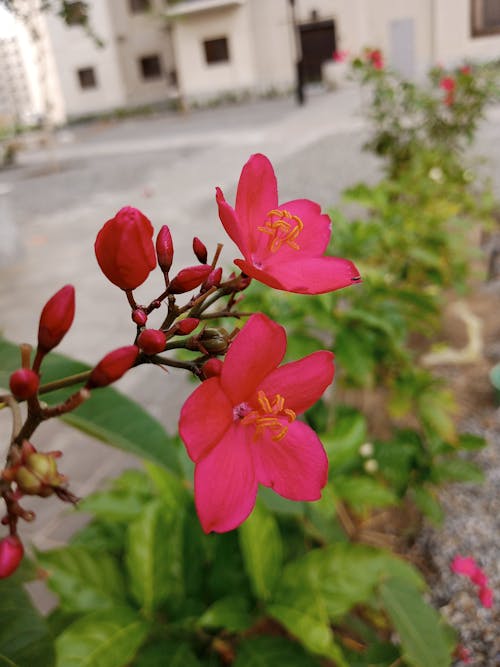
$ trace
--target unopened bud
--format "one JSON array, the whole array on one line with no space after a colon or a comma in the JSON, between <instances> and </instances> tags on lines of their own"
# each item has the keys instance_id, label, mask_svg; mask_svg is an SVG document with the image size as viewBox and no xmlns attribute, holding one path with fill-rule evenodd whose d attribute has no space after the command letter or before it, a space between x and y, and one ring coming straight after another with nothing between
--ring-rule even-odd
<instances>
[{"instance_id":1,"label":"unopened bud","mask_svg":"<svg viewBox=\"0 0 500 667\"><path fill-rule=\"evenodd\" d=\"M211 377L215 377L220 375L223 367L223 362L219 359L215 358L211 358L203 364L201 369L204 376L207 379Z\"/></svg>"},{"instance_id":2,"label":"unopened bud","mask_svg":"<svg viewBox=\"0 0 500 667\"><path fill-rule=\"evenodd\" d=\"M139 335L137 339L137 344L144 353L148 355L152 355L160 353L164 351L166 343L166 336L163 331L154 329L144 329Z\"/></svg>"},{"instance_id":3,"label":"unopened bud","mask_svg":"<svg viewBox=\"0 0 500 667\"><path fill-rule=\"evenodd\" d=\"M90 389L95 388L105 387L121 378L133 365L139 353L139 348L135 345L119 348L107 354L96 366L92 371L86 386Z\"/></svg>"},{"instance_id":4,"label":"unopened bud","mask_svg":"<svg viewBox=\"0 0 500 667\"><path fill-rule=\"evenodd\" d=\"M224 329L206 328L199 336L195 336L187 341L186 342L187 349L196 350L200 350L210 354L223 354L229 348L229 337L227 333Z\"/></svg>"},{"instance_id":5,"label":"unopened bud","mask_svg":"<svg viewBox=\"0 0 500 667\"><path fill-rule=\"evenodd\" d=\"M205 288L209 289L212 287L218 287L221 281L223 272L222 267L218 267L211 272L208 277L204 284Z\"/></svg>"},{"instance_id":6,"label":"unopened bud","mask_svg":"<svg viewBox=\"0 0 500 667\"><path fill-rule=\"evenodd\" d=\"M170 283L170 292L173 294L185 293L194 289L201 285L207 278L213 269L210 265L201 264L195 266L189 267L181 270Z\"/></svg>"},{"instance_id":7,"label":"unopened bud","mask_svg":"<svg viewBox=\"0 0 500 667\"><path fill-rule=\"evenodd\" d=\"M38 495L42 497L46 497L52 494L55 488L59 487L65 480L63 476L59 474L54 456L38 452L35 452L28 455L24 463L16 472L15 479L19 489L23 494L30 495Z\"/></svg>"},{"instance_id":8,"label":"unopened bud","mask_svg":"<svg viewBox=\"0 0 500 667\"><path fill-rule=\"evenodd\" d=\"M195 330L198 325L200 321L198 318L186 318L176 323L176 333L180 335L187 335L191 333Z\"/></svg>"},{"instance_id":9,"label":"unopened bud","mask_svg":"<svg viewBox=\"0 0 500 667\"><path fill-rule=\"evenodd\" d=\"M363 444L362 444L359 449L359 454L363 457L367 458L373 456L374 450L373 444L371 442L367 442Z\"/></svg>"},{"instance_id":10,"label":"unopened bud","mask_svg":"<svg viewBox=\"0 0 500 667\"><path fill-rule=\"evenodd\" d=\"M38 345L40 350L45 353L48 352L59 344L69 329L73 321L75 312L75 291L73 285L66 285L60 290L47 302L42 311L40 318L38 336Z\"/></svg>"},{"instance_id":11,"label":"unopened bud","mask_svg":"<svg viewBox=\"0 0 500 667\"><path fill-rule=\"evenodd\" d=\"M193 242L193 250L195 255L201 264L206 264L208 255L206 246L204 244L198 237L194 237Z\"/></svg>"},{"instance_id":12,"label":"unopened bud","mask_svg":"<svg viewBox=\"0 0 500 667\"><path fill-rule=\"evenodd\" d=\"M24 548L18 536L16 535L10 535L0 540L0 579L8 577L13 574L20 564L24 554Z\"/></svg>"},{"instance_id":13,"label":"unopened bud","mask_svg":"<svg viewBox=\"0 0 500 667\"><path fill-rule=\"evenodd\" d=\"M10 390L13 396L18 400L25 400L35 395L39 386L39 376L33 370L21 368L11 374L9 381Z\"/></svg>"},{"instance_id":14,"label":"unopened bud","mask_svg":"<svg viewBox=\"0 0 500 667\"><path fill-rule=\"evenodd\" d=\"M373 474L377 472L379 468L378 462L374 459L369 459L365 461L364 466L364 470L369 474Z\"/></svg>"},{"instance_id":15,"label":"unopened bud","mask_svg":"<svg viewBox=\"0 0 500 667\"><path fill-rule=\"evenodd\" d=\"M138 308L132 311L132 321L139 326L143 326L146 324L147 320L147 315L145 311L141 308Z\"/></svg>"},{"instance_id":16,"label":"unopened bud","mask_svg":"<svg viewBox=\"0 0 500 667\"><path fill-rule=\"evenodd\" d=\"M174 251L172 238L168 226L164 225L161 228L157 236L156 243L156 252L158 260L158 263L161 269L165 274L169 272L172 264Z\"/></svg>"}]
</instances>

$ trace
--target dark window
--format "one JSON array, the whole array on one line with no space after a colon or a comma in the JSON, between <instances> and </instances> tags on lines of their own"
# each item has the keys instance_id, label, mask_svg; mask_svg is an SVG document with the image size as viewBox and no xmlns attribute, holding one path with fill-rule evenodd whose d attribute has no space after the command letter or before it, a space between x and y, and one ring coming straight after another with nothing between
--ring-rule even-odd
<instances>
[{"instance_id":1,"label":"dark window","mask_svg":"<svg viewBox=\"0 0 500 667\"><path fill-rule=\"evenodd\" d=\"M150 55L142 57L139 61L142 77L145 79L156 79L162 76L162 69L160 59L158 55Z\"/></svg>"},{"instance_id":2,"label":"dark window","mask_svg":"<svg viewBox=\"0 0 500 667\"><path fill-rule=\"evenodd\" d=\"M229 61L229 54L228 41L226 37L222 37L216 39L206 40L203 42L206 62L209 64Z\"/></svg>"},{"instance_id":3,"label":"dark window","mask_svg":"<svg viewBox=\"0 0 500 667\"><path fill-rule=\"evenodd\" d=\"M129 0L129 7L131 13L143 13L149 11L151 8L150 0Z\"/></svg>"},{"instance_id":4,"label":"dark window","mask_svg":"<svg viewBox=\"0 0 500 667\"><path fill-rule=\"evenodd\" d=\"M88 67L86 68L82 68L77 70L78 77L80 86L83 89L88 89L97 87L97 83L95 71L93 67Z\"/></svg>"},{"instance_id":5,"label":"dark window","mask_svg":"<svg viewBox=\"0 0 500 667\"><path fill-rule=\"evenodd\" d=\"M477 36L500 33L500 0L471 0L471 21L472 35Z\"/></svg>"}]
</instances>

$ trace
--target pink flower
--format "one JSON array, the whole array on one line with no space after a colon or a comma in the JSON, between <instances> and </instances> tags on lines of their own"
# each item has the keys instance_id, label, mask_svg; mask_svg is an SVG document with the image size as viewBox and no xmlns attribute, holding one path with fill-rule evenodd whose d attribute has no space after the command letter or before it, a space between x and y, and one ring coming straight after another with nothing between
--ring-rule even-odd
<instances>
[{"instance_id":1,"label":"pink flower","mask_svg":"<svg viewBox=\"0 0 500 667\"><path fill-rule=\"evenodd\" d=\"M470 557L465 557L458 555L454 557L450 567L452 571L456 574L462 575L466 576L470 578L475 575L479 568L474 558Z\"/></svg>"},{"instance_id":2,"label":"pink flower","mask_svg":"<svg viewBox=\"0 0 500 667\"><path fill-rule=\"evenodd\" d=\"M337 62L344 62L347 60L349 52L346 50L342 50L340 51L335 51L332 56L334 61Z\"/></svg>"},{"instance_id":3,"label":"pink flower","mask_svg":"<svg viewBox=\"0 0 500 667\"><path fill-rule=\"evenodd\" d=\"M204 532L224 532L234 529L248 517L254 506L259 483L272 489L283 497L297 501L317 501L327 481L328 461L323 447L314 430L295 418L314 404L332 381L334 373L333 355L326 351L316 352L300 360L278 367L286 351L286 330L261 314L254 314L232 342L220 374L205 380L187 400L181 411L179 431L190 457L196 463L194 481L196 507Z\"/></svg>"},{"instance_id":4,"label":"pink flower","mask_svg":"<svg viewBox=\"0 0 500 667\"><path fill-rule=\"evenodd\" d=\"M478 594L479 599L482 605L486 608L491 608L493 604L493 592L491 588L485 586L481 588Z\"/></svg>"},{"instance_id":5,"label":"pink flower","mask_svg":"<svg viewBox=\"0 0 500 667\"><path fill-rule=\"evenodd\" d=\"M446 106L451 106L454 102L456 83L455 79L451 77L447 76L442 78L439 84L440 88L444 90L446 94L445 95L444 102Z\"/></svg>"},{"instance_id":6,"label":"pink flower","mask_svg":"<svg viewBox=\"0 0 500 667\"><path fill-rule=\"evenodd\" d=\"M360 280L359 273L353 263L345 259L323 256L331 236L331 221L327 215L322 214L319 204L305 199L295 200L279 205L275 173L269 160L263 154L254 154L244 166L239 181L234 210L225 200L222 192L218 187L216 198L219 209L219 216L227 232L243 254L244 258L235 260L235 264L246 274L273 288L305 294L316 294L329 292L349 285Z\"/></svg>"},{"instance_id":7,"label":"pink flower","mask_svg":"<svg viewBox=\"0 0 500 667\"><path fill-rule=\"evenodd\" d=\"M370 62L374 69L381 70L383 69L384 65L383 57L382 52L378 49L368 49L366 52L366 59Z\"/></svg>"},{"instance_id":8,"label":"pink flower","mask_svg":"<svg viewBox=\"0 0 500 667\"><path fill-rule=\"evenodd\" d=\"M476 571L470 576L470 580L476 585L482 588L483 587L487 586L488 580L486 575L481 568L477 567Z\"/></svg>"}]
</instances>

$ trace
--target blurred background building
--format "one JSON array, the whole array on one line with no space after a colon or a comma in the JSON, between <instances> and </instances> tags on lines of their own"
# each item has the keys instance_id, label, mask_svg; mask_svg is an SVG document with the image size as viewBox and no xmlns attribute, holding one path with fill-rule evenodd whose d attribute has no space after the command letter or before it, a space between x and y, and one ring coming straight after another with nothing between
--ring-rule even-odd
<instances>
[{"instance_id":1,"label":"blurred background building","mask_svg":"<svg viewBox=\"0 0 500 667\"><path fill-rule=\"evenodd\" d=\"M39 0L22 0L31 6L32 20L36 28L23 37L21 30L0 45L0 109L13 109L13 113L48 114L52 122L62 123L69 119L121 109L168 103L172 101L207 103L225 96L240 96L246 94L272 94L292 89L296 82L298 60L305 83L320 82L335 50L344 50L354 57L366 46L382 49L388 63L409 77L420 78L432 64L454 65L466 59L476 61L491 60L500 57L500 0L308 0L94 0L66 2L65 21L56 15L38 10ZM94 36L81 28L86 16Z\"/></svg>"}]
</instances>

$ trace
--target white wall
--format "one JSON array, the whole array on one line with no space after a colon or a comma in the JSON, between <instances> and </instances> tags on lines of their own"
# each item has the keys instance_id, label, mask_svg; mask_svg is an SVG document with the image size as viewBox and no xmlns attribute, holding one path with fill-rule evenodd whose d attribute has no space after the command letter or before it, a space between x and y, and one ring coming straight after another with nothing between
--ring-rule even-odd
<instances>
[{"instance_id":1,"label":"white wall","mask_svg":"<svg viewBox=\"0 0 500 667\"><path fill-rule=\"evenodd\" d=\"M245 90L253 86L256 80L255 67L251 39L249 10L247 4L241 5L230 5L224 8L182 15L174 19L172 33L176 57L179 81L183 95L187 97L214 97L226 91L238 91ZM206 64L203 41L227 36L229 47L229 62Z\"/></svg>"},{"instance_id":2,"label":"white wall","mask_svg":"<svg viewBox=\"0 0 500 667\"><path fill-rule=\"evenodd\" d=\"M472 37L470 19L470 0L433 0L436 4L436 61L448 65L460 64L464 59L476 61L485 61L500 58L500 34L477 37Z\"/></svg>"},{"instance_id":3,"label":"white wall","mask_svg":"<svg viewBox=\"0 0 500 667\"><path fill-rule=\"evenodd\" d=\"M89 5L89 20L95 31L104 42L104 48L98 48L92 38L79 26L66 26L59 17L48 14L46 20L51 39L53 55L65 104L65 113L69 117L106 110L110 110L124 105L126 100L126 94L117 57L115 41L106 0L90 0ZM82 89L79 83L77 69L94 67L98 83L95 88Z\"/></svg>"}]
</instances>

